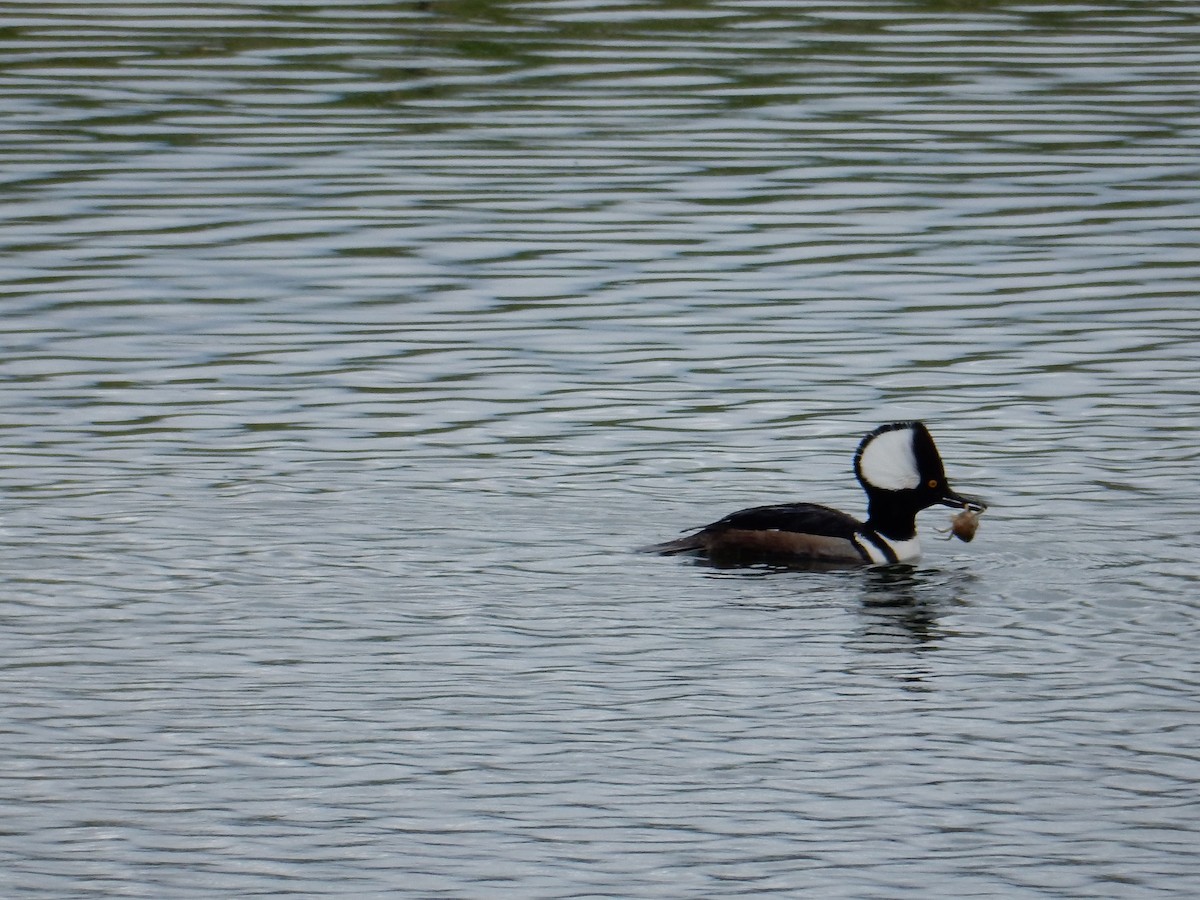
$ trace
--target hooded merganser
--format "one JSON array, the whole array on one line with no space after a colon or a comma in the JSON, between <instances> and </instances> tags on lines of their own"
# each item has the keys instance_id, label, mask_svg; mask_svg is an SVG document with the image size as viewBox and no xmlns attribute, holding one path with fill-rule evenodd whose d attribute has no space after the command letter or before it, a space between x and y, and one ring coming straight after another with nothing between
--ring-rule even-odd
<instances>
[{"instance_id":1,"label":"hooded merganser","mask_svg":"<svg viewBox=\"0 0 1200 900\"><path fill-rule=\"evenodd\" d=\"M919 421L884 424L864 437L854 457L854 473L868 496L868 517L865 523L833 508L807 503L792 503L745 508L682 538L644 548L648 551L666 555L693 551L717 561L744 563L764 561L881 564L916 561L921 555L916 529L916 513L935 504L980 512L987 507L980 499L958 495L948 486L941 457L926 426Z\"/></svg>"}]
</instances>

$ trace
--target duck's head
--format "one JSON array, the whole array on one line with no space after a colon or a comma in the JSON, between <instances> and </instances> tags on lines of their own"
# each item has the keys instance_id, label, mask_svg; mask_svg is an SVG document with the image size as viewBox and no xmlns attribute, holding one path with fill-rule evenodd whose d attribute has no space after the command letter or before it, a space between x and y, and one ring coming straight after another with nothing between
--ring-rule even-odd
<instances>
[{"instance_id":1,"label":"duck's head","mask_svg":"<svg viewBox=\"0 0 1200 900\"><path fill-rule=\"evenodd\" d=\"M961 495L952 490L946 478L943 463L930 433L921 421L893 423L881 426L864 437L857 450L854 461L855 475L867 493L874 514L876 505L881 503L915 512L936 504L957 508L984 510L987 505L979 498Z\"/></svg>"}]
</instances>

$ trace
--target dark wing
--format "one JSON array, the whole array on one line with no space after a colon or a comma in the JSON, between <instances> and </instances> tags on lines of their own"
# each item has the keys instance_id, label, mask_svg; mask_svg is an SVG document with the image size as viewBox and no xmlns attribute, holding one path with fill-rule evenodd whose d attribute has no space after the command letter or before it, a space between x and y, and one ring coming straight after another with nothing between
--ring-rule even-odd
<instances>
[{"instance_id":1,"label":"dark wing","mask_svg":"<svg viewBox=\"0 0 1200 900\"><path fill-rule=\"evenodd\" d=\"M820 505L807 503L791 503L748 508L731 514L705 527L702 532L714 533L724 530L749 530L780 531L840 538L850 540L862 526L859 521L840 511Z\"/></svg>"},{"instance_id":2,"label":"dark wing","mask_svg":"<svg viewBox=\"0 0 1200 900\"><path fill-rule=\"evenodd\" d=\"M861 524L852 517L834 509L814 504L799 503L757 507L740 510L685 537L644 549L665 554L700 551L713 558L744 562L759 560L799 560L861 563L868 560L867 554L853 538Z\"/></svg>"}]
</instances>

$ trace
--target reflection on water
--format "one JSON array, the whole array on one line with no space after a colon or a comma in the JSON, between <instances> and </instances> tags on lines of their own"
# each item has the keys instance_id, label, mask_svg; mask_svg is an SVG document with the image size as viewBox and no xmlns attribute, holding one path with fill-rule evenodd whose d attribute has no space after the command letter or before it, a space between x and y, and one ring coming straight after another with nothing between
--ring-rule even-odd
<instances>
[{"instance_id":1,"label":"reflection on water","mask_svg":"<svg viewBox=\"0 0 1200 900\"><path fill-rule=\"evenodd\" d=\"M924 572L919 575L911 566L874 569L864 587L862 600L864 629L861 640L875 650L892 649L898 638L900 649L910 644L935 646L942 636L938 628L939 611L959 600L952 587L934 577L936 573Z\"/></svg>"},{"instance_id":2,"label":"reflection on water","mask_svg":"<svg viewBox=\"0 0 1200 900\"><path fill-rule=\"evenodd\" d=\"M7 896L377 894L420 896L1086 896L1195 894L1195 589L1197 385L1197 72L1200 8L1193 4L875 4L328 2L272 6L232 0L183 12L174 4L9 3L0 36L4 378L0 527L6 569L0 673L8 704L0 892ZM804 498L862 514L849 460L858 437L878 423L911 417L930 421L955 484L978 486L992 506L974 543L936 541L945 519L925 514L922 565L868 571L730 571L635 555L630 548L752 504Z\"/></svg>"}]
</instances>

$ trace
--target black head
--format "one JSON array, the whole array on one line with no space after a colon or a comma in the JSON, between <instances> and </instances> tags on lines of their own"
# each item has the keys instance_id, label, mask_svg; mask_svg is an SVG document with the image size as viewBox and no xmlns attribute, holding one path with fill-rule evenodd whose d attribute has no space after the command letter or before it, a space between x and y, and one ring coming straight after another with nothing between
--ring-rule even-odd
<instances>
[{"instance_id":1,"label":"black head","mask_svg":"<svg viewBox=\"0 0 1200 900\"><path fill-rule=\"evenodd\" d=\"M942 461L932 437L924 424L918 421L892 423L878 428L866 436L859 445L854 462L856 476L867 493L874 517L880 504L885 504L898 510L909 510L913 513L936 504L960 508L984 509L987 505L975 498L962 496L952 490L947 481Z\"/></svg>"}]
</instances>

